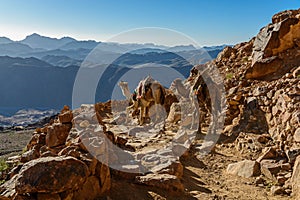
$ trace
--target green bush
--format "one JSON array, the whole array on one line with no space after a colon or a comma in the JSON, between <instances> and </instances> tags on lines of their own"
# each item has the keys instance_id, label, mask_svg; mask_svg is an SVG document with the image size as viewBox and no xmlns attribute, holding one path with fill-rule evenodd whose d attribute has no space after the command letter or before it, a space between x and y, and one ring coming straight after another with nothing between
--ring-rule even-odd
<instances>
[{"instance_id":1,"label":"green bush","mask_svg":"<svg viewBox=\"0 0 300 200\"><path fill-rule=\"evenodd\" d=\"M5 170L8 169L8 166L4 159L0 159L0 172Z\"/></svg>"}]
</instances>

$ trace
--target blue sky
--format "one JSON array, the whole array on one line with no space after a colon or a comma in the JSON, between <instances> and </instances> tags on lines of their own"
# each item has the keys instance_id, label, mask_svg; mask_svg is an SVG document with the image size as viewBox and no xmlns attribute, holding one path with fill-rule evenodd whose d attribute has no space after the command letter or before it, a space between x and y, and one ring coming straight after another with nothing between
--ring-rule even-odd
<instances>
[{"instance_id":1,"label":"blue sky","mask_svg":"<svg viewBox=\"0 0 300 200\"><path fill-rule=\"evenodd\" d=\"M24 39L26 35L31 34L35 32L44 35L55 37L70 36L79 39L94 39L100 41L104 41L121 32L136 28L149 27L158 27L176 30L189 36L195 40L201 45L234 44L242 41L246 41L256 35L261 27L271 22L272 15L283 10L300 8L300 0L294 0L216 0L105 0L91 0L87 1L81 0L0 0L0 36L6 36L16 40Z\"/></svg>"}]
</instances>

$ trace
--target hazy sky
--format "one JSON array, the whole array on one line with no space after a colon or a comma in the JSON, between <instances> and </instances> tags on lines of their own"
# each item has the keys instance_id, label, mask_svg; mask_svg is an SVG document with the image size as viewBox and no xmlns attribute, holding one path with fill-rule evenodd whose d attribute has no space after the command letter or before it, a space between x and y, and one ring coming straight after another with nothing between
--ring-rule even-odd
<instances>
[{"instance_id":1,"label":"hazy sky","mask_svg":"<svg viewBox=\"0 0 300 200\"><path fill-rule=\"evenodd\" d=\"M146 27L158 27L176 30L189 36L195 40L201 45L234 44L241 41L246 41L255 36L261 27L271 22L272 15L283 10L300 8L300 0L104 0L5 0L0 0L0 36L6 36L16 40L24 39L27 34L37 33L48 36L55 37L71 36L77 39L92 39L100 41L104 41L119 33L132 29Z\"/></svg>"}]
</instances>

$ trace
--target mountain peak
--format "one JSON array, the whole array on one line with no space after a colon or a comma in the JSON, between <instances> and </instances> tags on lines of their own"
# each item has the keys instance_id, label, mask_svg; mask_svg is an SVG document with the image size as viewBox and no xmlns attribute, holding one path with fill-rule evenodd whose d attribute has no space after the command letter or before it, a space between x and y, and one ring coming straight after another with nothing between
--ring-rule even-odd
<instances>
[{"instance_id":1,"label":"mountain peak","mask_svg":"<svg viewBox=\"0 0 300 200\"><path fill-rule=\"evenodd\" d=\"M33 48L38 48L51 50L52 49L57 49L62 46L68 43L76 40L70 37L64 37L60 39L43 36L36 33L33 33L25 38L24 40L20 41L21 43L26 44Z\"/></svg>"}]
</instances>

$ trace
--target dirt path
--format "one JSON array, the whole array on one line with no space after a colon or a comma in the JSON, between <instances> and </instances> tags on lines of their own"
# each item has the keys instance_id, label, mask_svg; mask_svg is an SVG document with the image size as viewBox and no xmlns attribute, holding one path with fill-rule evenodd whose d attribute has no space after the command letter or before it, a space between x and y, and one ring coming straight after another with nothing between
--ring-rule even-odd
<instances>
[{"instance_id":1,"label":"dirt path","mask_svg":"<svg viewBox=\"0 0 300 200\"><path fill-rule=\"evenodd\" d=\"M273 196L267 186L261 187L255 185L255 178L249 178L249 179L227 174L226 171L228 164L242 160L237 154L235 149L230 149L222 147L218 145L214 153L209 154L205 156L191 156L181 160L184 167L184 174L182 179L185 189L185 194L179 194L173 193L172 196L167 192L141 185L134 184L131 182L121 181L113 177L113 183L112 190L109 195L108 199L115 200L121 199L128 200L146 199L167 200L197 200L195 199L211 200L276 200L280 199L285 200L291 200L292 198L285 196Z\"/></svg>"},{"instance_id":2,"label":"dirt path","mask_svg":"<svg viewBox=\"0 0 300 200\"><path fill-rule=\"evenodd\" d=\"M286 196L273 196L270 192L267 186L261 187L255 185L255 178L249 178L249 179L227 174L226 169L228 164L243 160L235 155L238 155L235 149L229 149L217 146L214 153L209 154L203 157L191 157L182 161L184 166L184 174L183 181L186 188L191 195L197 199L218 199L257 200L265 200L292 199Z\"/></svg>"}]
</instances>

